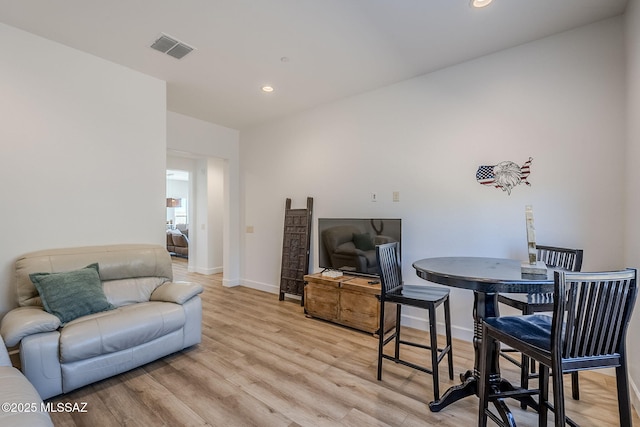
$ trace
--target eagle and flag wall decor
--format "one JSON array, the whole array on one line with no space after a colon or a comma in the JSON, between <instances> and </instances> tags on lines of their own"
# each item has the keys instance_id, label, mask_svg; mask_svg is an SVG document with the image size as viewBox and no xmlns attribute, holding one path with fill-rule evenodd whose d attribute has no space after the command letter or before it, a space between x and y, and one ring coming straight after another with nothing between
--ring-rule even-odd
<instances>
[{"instance_id":1,"label":"eagle and flag wall decor","mask_svg":"<svg viewBox=\"0 0 640 427\"><path fill-rule=\"evenodd\" d=\"M522 183L531 186L527 179L530 173L530 169L532 158L530 158L521 166L511 161L504 161L492 166L479 166L476 173L476 178L477 182L483 185L492 186L501 189L510 195L513 188Z\"/></svg>"}]
</instances>

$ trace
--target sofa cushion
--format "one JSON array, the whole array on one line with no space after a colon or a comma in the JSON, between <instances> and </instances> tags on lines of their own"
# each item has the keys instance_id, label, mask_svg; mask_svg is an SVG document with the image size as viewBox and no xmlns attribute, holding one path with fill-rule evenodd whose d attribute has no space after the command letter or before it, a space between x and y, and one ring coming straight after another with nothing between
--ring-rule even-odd
<instances>
[{"instance_id":1,"label":"sofa cushion","mask_svg":"<svg viewBox=\"0 0 640 427\"><path fill-rule=\"evenodd\" d=\"M69 323L63 327L60 337L60 363L68 363L136 347L137 346L154 340L176 330L182 328L185 322L185 314L181 305L172 303L156 302L149 302L123 306L114 310L81 317Z\"/></svg>"},{"instance_id":2,"label":"sofa cushion","mask_svg":"<svg viewBox=\"0 0 640 427\"><path fill-rule=\"evenodd\" d=\"M40 296L43 305L46 311L58 317L63 324L81 316L112 309L113 307L106 298L99 275L98 263L94 263L82 269L57 273L33 273L29 275Z\"/></svg>"},{"instance_id":3,"label":"sofa cushion","mask_svg":"<svg viewBox=\"0 0 640 427\"><path fill-rule=\"evenodd\" d=\"M112 304L117 307L134 303L149 302L152 292L168 280L163 277L138 277L132 278L104 281L103 288L108 301Z\"/></svg>"}]
</instances>

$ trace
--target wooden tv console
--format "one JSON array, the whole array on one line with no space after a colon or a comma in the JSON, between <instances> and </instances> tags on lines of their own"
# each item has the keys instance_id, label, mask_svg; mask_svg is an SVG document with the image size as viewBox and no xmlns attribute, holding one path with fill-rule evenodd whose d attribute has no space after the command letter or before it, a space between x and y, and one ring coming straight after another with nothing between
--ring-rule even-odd
<instances>
[{"instance_id":1,"label":"wooden tv console","mask_svg":"<svg viewBox=\"0 0 640 427\"><path fill-rule=\"evenodd\" d=\"M377 279L346 275L335 278L322 276L320 272L304 276L304 298L305 314L310 317L315 317L374 334L378 334L379 326L379 307L380 284ZM385 330L389 330L395 323L395 304L387 303L385 314ZM369 283L373 281L377 283Z\"/></svg>"}]
</instances>

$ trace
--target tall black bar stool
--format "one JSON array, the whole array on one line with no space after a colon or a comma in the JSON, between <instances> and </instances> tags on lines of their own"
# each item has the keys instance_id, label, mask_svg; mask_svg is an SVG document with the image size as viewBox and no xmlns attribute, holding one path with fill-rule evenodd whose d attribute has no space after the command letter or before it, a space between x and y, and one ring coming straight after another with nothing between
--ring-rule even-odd
<instances>
[{"instance_id":1,"label":"tall black bar stool","mask_svg":"<svg viewBox=\"0 0 640 427\"><path fill-rule=\"evenodd\" d=\"M555 427L564 427L566 422L573 426L577 425L565 414L563 375L559 373L615 367L620 427L632 427L632 419L626 353L626 333L637 295L637 272L634 268L620 271L589 273L558 271L554 273L555 288L552 315L540 314L486 318L483 322L479 388L479 427L486 427L488 416L500 426L506 426L508 421L490 411L488 407L489 401L517 396L515 392L502 393L492 388L489 367L493 360L496 342L504 343L540 363L539 390L519 390L525 394L539 394L538 413L540 426L547 425L548 409L555 413ZM548 400L550 378L552 379L553 403Z\"/></svg>"},{"instance_id":2,"label":"tall black bar stool","mask_svg":"<svg viewBox=\"0 0 640 427\"><path fill-rule=\"evenodd\" d=\"M577 272L581 270L583 258L583 250L549 246L538 245L537 250L538 260L543 262L549 267L554 267L563 269L568 271ZM536 294L498 294L498 302L519 309L523 315L528 315L543 312L549 312L553 310L553 293L540 293ZM507 360L519 367L521 372L521 387L528 388L529 379L537 378L538 374L535 371L535 363L531 363L526 355L522 354L520 362L508 354L516 350L509 348L500 349L500 355ZM579 383L578 372L571 373L572 387L572 398L579 401ZM524 408L526 404L520 404Z\"/></svg>"},{"instance_id":3,"label":"tall black bar stool","mask_svg":"<svg viewBox=\"0 0 640 427\"><path fill-rule=\"evenodd\" d=\"M433 379L434 401L440 398L438 365L447 355L449 379L453 380L453 362L449 298L449 290L446 288L431 286L403 285L397 242L393 242L376 246L376 255L379 268L381 284L380 305L380 323L378 352L377 379L381 380L383 358L432 375ZM427 310L429 317L429 332L430 340L429 345L402 340L400 324L402 306L411 306ZM425 367L402 359L400 353L401 345L405 345L430 350L431 358L430 367ZM436 320L436 309L440 305L444 306L446 344L445 348L438 348ZM385 332L385 303L396 303L396 326ZM395 347L393 356L384 354L384 346L394 340Z\"/></svg>"}]
</instances>

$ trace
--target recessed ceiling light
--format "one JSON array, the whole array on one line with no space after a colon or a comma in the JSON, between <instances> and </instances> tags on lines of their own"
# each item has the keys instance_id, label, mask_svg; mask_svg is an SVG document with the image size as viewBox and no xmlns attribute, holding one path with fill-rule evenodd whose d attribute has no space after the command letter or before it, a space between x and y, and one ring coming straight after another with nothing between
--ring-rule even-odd
<instances>
[{"instance_id":1,"label":"recessed ceiling light","mask_svg":"<svg viewBox=\"0 0 640 427\"><path fill-rule=\"evenodd\" d=\"M489 5L493 0L471 0L471 6L477 8L482 8Z\"/></svg>"},{"instance_id":2,"label":"recessed ceiling light","mask_svg":"<svg viewBox=\"0 0 640 427\"><path fill-rule=\"evenodd\" d=\"M274 88L272 86L266 85L261 88L261 89L263 92L270 93L274 91Z\"/></svg>"}]
</instances>

